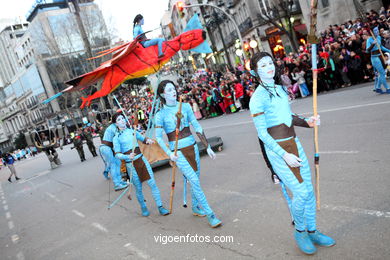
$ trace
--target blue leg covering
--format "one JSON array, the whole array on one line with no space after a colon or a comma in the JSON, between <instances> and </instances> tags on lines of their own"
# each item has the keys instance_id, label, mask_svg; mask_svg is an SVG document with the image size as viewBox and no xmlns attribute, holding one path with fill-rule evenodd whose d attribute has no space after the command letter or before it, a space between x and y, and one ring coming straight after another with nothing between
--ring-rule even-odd
<instances>
[{"instance_id":1,"label":"blue leg covering","mask_svg":"<svg viewBox=\"0 0 390 260\"><path fill-rule=\"evenodd\" d=\"M204 193L200 185L199 175L200 173L200 162L199 153L197 145L195 145L195 154L198 167L198 171L195 172L182 153L179 150L177 154L178 155L177 166L187 179L191 186L192 207L200 205L207 215L212 214L213 212L210 207L208 203Z\"/></svg>"},{"instance_id":2,"label":"blue leg covering","mask_svg":"<svg viewBox=\"0 0 390 260\"><path fill-rule=\"evenodd\" d=\"M378 85L376 86L378 90L379 89L380 89L382 84L386 89L389 89L389 87L386 81L386 74L379 56L371 56L371 60L373 67L377 70L379 74Z\"/></svg>"},{"instance_id":3,"label":"blue leg covering","mask_svg":"<svg viewBox=\"0 0 390 260\"><path fill-rule=\"evenodd\" d=\"M303 179L303 183L299 183L295 176L282 158L266 147L266 151L274 170L282 181L293 193L293 198L291 202L291 208L296 230L306 230L306 228L310 230L316 230L316 209L314 193L311 177L310 167L307 158L299 141L298 138L294 138L297 144L299 156L302 160L301 164L304 166L300 168L300 173Z\"/></svg>"},{"instance_id":4,"label":"blue leg covering","mask_svg":"<svg viewBox=\"0 0 390 260\"><path fill-rule=\"evenodd\" d=\"M102 157L104 160L108 165L112 179L114 185L116 186L120 185L122 181L120 171L120 160L114 157L114 155L112 149L108 146L104 145L99 147L100 152Z\"/></svg>"},{"instance_id":5,"label":"blue leg covering","mask_svg":"<svg viewBox=\"0 0 390 260\"><path fill-rule=\"evenodd\" d=\"M150 176L151 177L147 182L151 190L152 195L155 201L157 207L163 206L162 205L162 203L159 189L158 188L155 181L153 172L151 167L149 163L143 155L142 159L144 162L146 166ZM142 190L142 184L135 169L132 165L131 163L127 163L127 167L129 172L132 172L133 176L132 182L133 182L136 191L136 195L139 203L141 207L146 207Z\"/></svg>"}]
</instances>

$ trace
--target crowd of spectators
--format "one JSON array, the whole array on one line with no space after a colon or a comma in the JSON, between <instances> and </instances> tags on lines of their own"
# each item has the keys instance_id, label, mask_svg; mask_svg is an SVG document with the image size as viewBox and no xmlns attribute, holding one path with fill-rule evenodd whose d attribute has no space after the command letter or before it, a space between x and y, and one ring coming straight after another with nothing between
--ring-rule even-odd
<instances>
[{"instance_id":1,"label":"crowd of spectators","mask_svg":"<svg viewBox=\"0 0 390 260\"><path fill-rule=\"evenodd\" d=\"M319 70L318 79L318 92L325 92L373 80L377 76L370 62L370 55L366 50L366 41L370 36L370 28L378 27L380 32L383 46L390 48L390 9L386 10L382 7L379 12L372 10L366 13L365 24L360 18L340 24L329 25L325 31L321 32L318 46L317 65ZM243 71L241 65L233 70L225 69L220 71L202 70L179 77L177 84L179 93L185 94L185 101L191 104L196 117L200 119L214 117L248 109L249 100L256 87L255 79L247 72ZM301 44L297 53L288 53L280 57L275 57L276 67L277 83L283 85L289 93L290 100L312 95L311 44ZM120 101L125 110L138 113L138 118L146 122L151 109L153 93L148 90L134 97L131 91L119 90Z\"/></svg>"}]
</instances>

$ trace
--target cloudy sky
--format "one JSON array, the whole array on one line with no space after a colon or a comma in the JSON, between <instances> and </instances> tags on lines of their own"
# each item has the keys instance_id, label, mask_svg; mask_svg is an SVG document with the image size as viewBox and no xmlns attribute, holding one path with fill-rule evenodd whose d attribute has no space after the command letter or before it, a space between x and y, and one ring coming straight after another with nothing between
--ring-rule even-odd
<instances>
[{"instance_id":1,"label":"cloudy sky","mask_svg":"<svg viewBox=\"0 0 390 260\"><path fill-rule=\"evenodd\" d=\"M131 40L132 28L132 22L135 16L139 13L143 15L145 19L144 31L150 30L159 27L160 21L164 13L164 11L168 9L168 0L94 0L100 6L108 26L114 28L120 38L127 40ZM0 11L0 25L4 25L4 22L9 23L9 21L25 21L25 16L35 1L33 0L14 0L10 1L6 0L2 0Z\"/></svg>"}]
</instances>

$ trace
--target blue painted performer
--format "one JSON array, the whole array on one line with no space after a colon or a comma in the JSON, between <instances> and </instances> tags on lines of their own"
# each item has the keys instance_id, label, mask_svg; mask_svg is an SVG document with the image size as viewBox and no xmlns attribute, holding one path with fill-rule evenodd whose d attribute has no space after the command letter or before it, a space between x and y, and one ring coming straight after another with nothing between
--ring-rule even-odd
<instances>
[{"instance_id":1,"label":"blue painted performer","mask_svg":"<svg viewBox=\"0 0 390 260\"><path fill-rule=\"evenodd\" d=\"M105 168L104 175L107 180L108 178L108 171L109 171L113 182L115 191L122 190L128 186L127 182L122 181L120 170L121 161L114 156L113 147L113 139L117 131L117 128L114 122L105 129L104 133L99 150L101 156L105 164Z\"/></svg>"},{"instance_id":2,"label":"blue painted performer","mask_svg":"<svg viewBox=\"0 0 390 260\"><path fill-rule=\"evenodd\" d=\"M208 143L203 130L194 115L191 106L187 103L182 103L182 115L178 140L178 149L177 156L174 155L175 137L176 121L177 123L176 113L178 112L179 104L177 101L177 94L176 87L172 81L168 80L164 80L158 85L157 94L163 103L163 107L156 115L156 121L155 125L156 133L156 138L159 144L172 161L176 162L178 167L191 185L191 189L192 207L193 215L201 217L207 216L209 224L214 228L220 226L222 222L217 218L208 203L205 195L200 185L200 161L199 150L194 137L190 130L190 124L193 126L201 142L207 147L207 153L214 160L216 156ZM163 130L166 133L169 141L169 149L163 139Z\"/></svg>"},{"instance_id":3,"label":"blue painted performer","mask_svg":"<svg viewBox=\"0 0 390 260\"><path fill-rule=\"evenodd\" d=\"M162 43L166 40L162 38L147 39L142 28L142 25L144 25L144 20L143 15L139 14L134 18L133 25L133 37L134 39L138 37L139 35L141 42L142 46L145 48L156 45L158 46L158 58L159 60L163 58L164 54L162 50Z\"/></svg>"},{"instance_id":4,"label":"blue painted performer","mask_svg":"<svg viewBox=\"0 0 390 260\"><path fill-rule=\"evenodd\" d=\"M147 181L160 214L163 215L168 215L169 211L163 207L159 190L156 184L151 166L147 160L142 154L137 141L134 145L134 137L133 139L134 130L127 127L125 118L122 113L116 113L112 118L112 122L116 124L118 130L113 140L113 144L116 158L121 160L125 160L128 173L132 174L132 182L135 187L137 199L141 207L142 215L146 217L150 215L145 202L142 190L142 182ZM136 139L148 145L154 143L153 139L146 138L136 131Z\"/></svg>"},{"instance_id":5,"label":"blue painted performer","mask_svg":"<svg viewBox=\"0 0 390 260\"><path fill-rule=\"evenodd\" d=\"M386 81L386 73L383 65L381 59L381 55L377 45L379 45L382 51L389 52L390 52L390 50L384 47L381 42L381 38L379 35L379 30L376 26L373 30L376 39L375 41L374 37L369 37L367 40L366 46L366 50L371 53L371 62L376 71L379 73L378 84L375 84L375 91L378 93L382 94L384 93L390 94L390 89ZM385 87L386 91L385 93L382 89L381 90L381 85Z\"/></svg>"},{"instance_id":6,"label":"blue painted performer","mask_svg":"<svg viewBox=\"0 0 390 260\"><path fill-rule=\"evenodd\" d=\"M275 72L275 64L270 54L263 52L258 52L251 58L251 73L255 75L259 81L259 85L250 100L250 109L253 120L258 133L258 137L264 142L266 153L274 170L283 183L290 189L293 195L291 206L291 212L293 216L295 227L294 237L300 250L307 254L314 254L316 250L315 244L323 246L332 246L336 243L333 239L320 233L316 228L316 204L311 177L310 167L307 158L299 140L295 135L294 126L312 127L319 122L319 118L312 117L307 119L302 118L292 113L289 104L287 92L280 85L276 85L274 80Z\"/></svg>"}]
</instances>

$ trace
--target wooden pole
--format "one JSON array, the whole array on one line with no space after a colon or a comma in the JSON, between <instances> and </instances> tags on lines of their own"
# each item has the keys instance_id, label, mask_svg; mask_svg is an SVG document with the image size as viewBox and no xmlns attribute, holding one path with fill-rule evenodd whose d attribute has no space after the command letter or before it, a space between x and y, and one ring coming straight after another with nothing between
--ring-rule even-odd
<instances>
[{"instance_id":1,"label":"wooden pole","mask_svg":"<svg viewBox=\"0 0 390 260\"><path fill-rule=\"evenodd\" d=\"M180 129L180 125L182 114L181 115L182 102L182 98L180 95L179 104L179 108L177 114L176 113L177 121L175 133L175 142L174 155L177 156L178 144L178 140ZM173 200L175 185L175 179L176 171L177 167L176 162L173 162L172 179L171 189L169 206L170 208L169 207L170 215L172 212L173 204Z\"/></svg>"},{"instance_id":2,"label":"wooden pole","mask_svg":"<svg viewBox=\"0 0 390 260\"><path fill-rule=\"evenodd\" d=\"M316 36L317 12L317 8L318 0L311 0L310 32L309 35L308 40L311 44L312 67L313 81L313 116L317 117L318 113L317 106L318 108L317 99L317 81L318 77L317 62L317 47L318 39ZM315 172L315 184L316 202L317 210L320 210L320 187L319 183L320 179L319 162L319 152L318 131L318 127L315 123L314 130L314 140L315 152L314 156Z\"/></svg>"}]
</instances>

